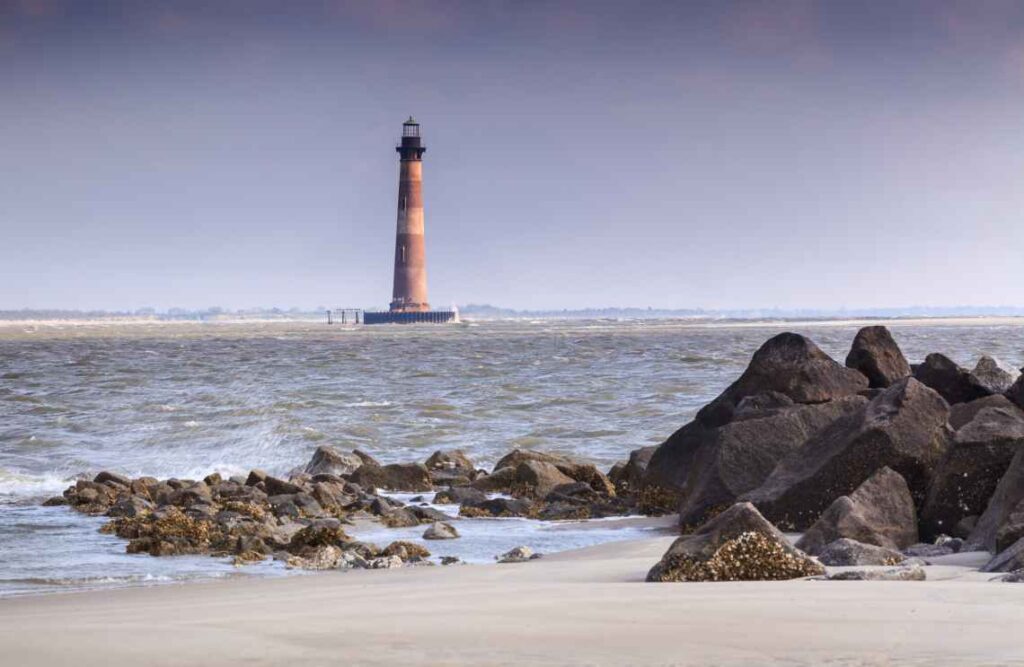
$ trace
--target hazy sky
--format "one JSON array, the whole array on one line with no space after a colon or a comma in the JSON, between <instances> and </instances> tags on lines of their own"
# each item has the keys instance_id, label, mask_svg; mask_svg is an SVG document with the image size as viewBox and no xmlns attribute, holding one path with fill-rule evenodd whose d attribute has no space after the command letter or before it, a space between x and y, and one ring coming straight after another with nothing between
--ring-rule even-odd
<instances>
[{"instance_id":1,"label":"hazy sky","mask_svg":"<svg viewBox=\"0 0 1024 667\"><path fill-rule=\"evenodd\" d=\"M420 120L425 141L424 188L431 301L438 306L476 302L528 309L610 305L708 308L1024 304L1024 2L985 1L685 2L359 2L0 0L0 307L131 308L353 305L385 307L390 298L398 164L393 147L409 113Z\"/></svg>"}]
</instances>

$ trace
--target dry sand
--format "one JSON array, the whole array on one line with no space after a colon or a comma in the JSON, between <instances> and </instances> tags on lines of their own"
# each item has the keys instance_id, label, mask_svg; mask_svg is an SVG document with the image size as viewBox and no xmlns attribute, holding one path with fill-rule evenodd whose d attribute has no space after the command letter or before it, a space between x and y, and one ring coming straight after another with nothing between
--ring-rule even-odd
<instances>
[{"instance_id":1,"label":"dry sand","mask_svg":"<svg viewBox=\"0 0 1024 667\"><path fill-rule=\"evenodd\" d=\"M673 538L657 538L601 545L517 565L457 566L380 571L335 572L281 579L167 586L0 600L0 664L9 665L527 665L1024 665L1024 585L994 583L974 569L983 557L964 555L945 558L941 566L930 567L927 582L835 582L813 581L690 584L644 584L642 578Z\"/></svg>"}]
</instances>

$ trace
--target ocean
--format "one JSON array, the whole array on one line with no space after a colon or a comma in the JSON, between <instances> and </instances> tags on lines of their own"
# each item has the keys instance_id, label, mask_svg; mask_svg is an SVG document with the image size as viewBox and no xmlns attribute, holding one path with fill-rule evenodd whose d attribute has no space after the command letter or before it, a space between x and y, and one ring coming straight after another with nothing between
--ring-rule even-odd
<instances>
[{"instance_id":1,"label":"ocean","mask_svg":"<svg viewBox=\"0 0 1024 667\"><path fill-rule=\"evenodd\" d=\"M804 333L841 363L861 323L834 321L801 322L540 320L467 322L460 325L349 327L309 322L182 323L7 323L0 325L0 596L216 578L284 575L277 562L235 569L227 560L208 557L157 558L124 554L124 541L96 532L105 519L80 515L64 507L40 507L42 500L59 493L77 477L107 469L135 476L200 478L210 473L238 474L257 467L282 476L306 463L318 445L363 449L384 462L422 461L438 449L462 448L478 466L487 468L514 447L566 453L608 468L637 447L660 443L740 374L756 348L768 337L786 330ZM470 562L483 562L520 543L548 552L641 535L644 529L608 521L579 525L521 520L462 521L463 538L436 548L437 555L456 554ZM890 321L894 336L912 363L936 350L969 367L985 353L1017 368L1024 364L1024 320ZM360 538L381 542L416 537L409 531L373 530Z\"/></svg>"}]
</instances>

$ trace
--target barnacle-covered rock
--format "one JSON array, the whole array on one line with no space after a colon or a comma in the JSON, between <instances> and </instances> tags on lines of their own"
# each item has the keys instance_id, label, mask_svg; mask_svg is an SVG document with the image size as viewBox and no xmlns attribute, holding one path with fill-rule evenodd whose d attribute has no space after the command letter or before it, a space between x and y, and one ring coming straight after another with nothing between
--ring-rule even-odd
<instances>
[{"instance_id":1,"label":"barnacle-covered rock","mask_svg":"<svg viewBox=\"0 0 1024 667\"><path fill-rule=\"evenodd\" d=\"M824 574L824 567L797 549L749 503L737 503L708 522L692 534L677 539L658 563L648 572L648 582L785 580Z\"/></svg>"}]
</instances>

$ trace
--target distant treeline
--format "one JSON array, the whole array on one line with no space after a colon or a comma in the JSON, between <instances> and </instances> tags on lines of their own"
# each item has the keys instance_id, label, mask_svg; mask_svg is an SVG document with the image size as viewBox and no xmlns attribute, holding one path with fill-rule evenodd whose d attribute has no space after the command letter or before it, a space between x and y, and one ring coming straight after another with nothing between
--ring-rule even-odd
<instances>
[{"instance_id":1,"label":"distant treeline","mask_svg":"<svg viewBox=\"0 0 1024 667\"><path fill-rule=\"evenodd\" d=\"M711 309L669 309L618 307L550 310L517 310L482 304L471 304L458 307L463 317L482 319L561 318L588 319L737 319L746 320L779 319L948 317L1024 316L1024 306L971 306L838 309L784 309L780 308L715 310ZM172 308L164 311L148 308L115 311L56 309L34 309L0 310L0 320L85 320L132 319L213 321L225 319L320 319L325 317L327 307L319 307L313 310L298 308L256 308L232 310L218 307L199 310Z\"/></svg>"},{"instance_id":2,"label":"distant treeline","mask_svg":"<svg viewBox=\"0 0 1024 667\"><path fill-rule=\"evenodd\" d=\"M550 310L515 310L483 304L470 304L459 308L461 315L485 319L533 318L627 319L667 319L676 318L699 319L753 319L882 318L939 317L1024 316L1024 306L965 306L931 307L916 306L889 308L835 309L793 309L773 308L751 309L668 309L620 307Z\"/></svg>"}]
</instances>

